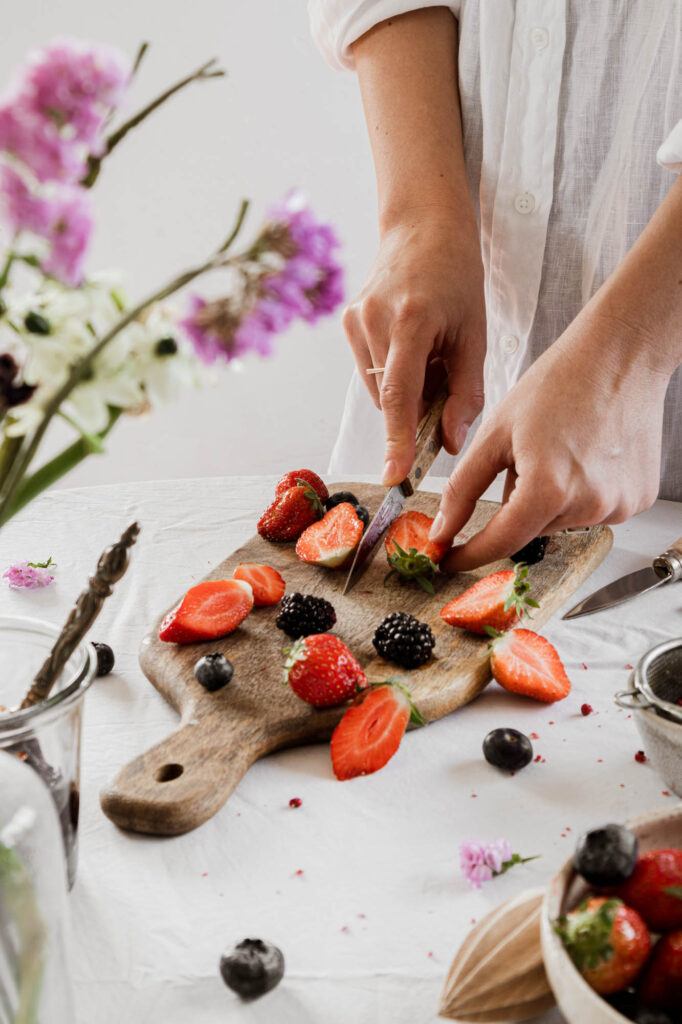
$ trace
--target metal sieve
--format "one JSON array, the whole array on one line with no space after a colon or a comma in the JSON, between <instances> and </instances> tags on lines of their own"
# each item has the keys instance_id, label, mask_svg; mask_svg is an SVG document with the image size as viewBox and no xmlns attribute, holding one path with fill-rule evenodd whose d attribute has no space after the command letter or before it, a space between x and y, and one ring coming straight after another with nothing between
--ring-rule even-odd
<instances>
[{"instance_id":1,"label":"metal sieve","mask_svg":"<svg viewBox=\"0 0 682 1024\"><path fill-rule=\"evenodd\" d=\"M671 720L682 723L682 638L677 638L656 646L641 658L629 679L630 689L618 692L615 696L616 703L629 710L648 708L660 715Z\"/></svg>"}]
</instances>

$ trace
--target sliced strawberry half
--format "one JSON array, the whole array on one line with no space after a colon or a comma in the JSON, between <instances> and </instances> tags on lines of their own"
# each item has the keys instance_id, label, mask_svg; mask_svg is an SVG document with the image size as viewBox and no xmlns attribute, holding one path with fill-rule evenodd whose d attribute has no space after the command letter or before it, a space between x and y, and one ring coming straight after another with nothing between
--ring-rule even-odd
<instances>
[{"instance_id":1,"label":"sliced strawberry half","mask_svg":"<svg viewBox=\"0 0 682 1024\"><path fill-rule=\"evenodd\" d=\"M299 538L296 547L296 553L304 561L319 565L333 568L341 565L358 544L364 531L364 524L357 514L353 505L346 501L332 508L320 521L308 527Z\"/></svg>"},{"instance_id":2,"label":"sliced strawberry half","mask_svg":"<svg viewBox=\"0 0 682 1024\"><path fill-rule=\"evenodd\" d=\"M314 489L322 503L326 502L329 496L328 490L323 480L315 473L308 469L302 469L300 470L290 471L283 476L278 483L274 495L279 496L292 487L302 483L307 484Z\"/></svg>"},{"instance_id":3,"label":"sliced strawberry half","mask_svg":"<svg viewBox=\"0 0 682 1024\"><path fill-rule=\"evenodd\" d=\"M528 566L520 562L515 569L496 572L478 581L442 608L440 615L448 624L484 635L489 627L502 633L525 615L529 617L528 607L537 608L539 604L529 595L530 583L527 579Z\"/></svg>"},{"instance_id":4,"label":"sliced strawberry half","mask_svg":"<svg viewBox=\"0 0 682 1024\"><path fill-rule=\"evenodd\" d=\"M533 631L517 628L503 635L489 628L490 635L494 637L491 646L491 672L496 681L507 690L548 703L564 699L571 691L571 683L566 673L557 651L549 641Z\"/></svg>"},{"instance_id":5,"label":"sliced strawberry half","mask_svg":"<svg viewBox=\"0 0 682 1024\"><path fill-rule=\"evenodd\" d=\"M333 770L338 780L346 780L359 776L374 773L385 765L397 751L410 719L423 726L424 721L412 703L409 691L401 684L393 682L383 684L372 684L357 697L334 731L331 741L331 754Z\"/></svg>"},{"instance_id":6,"label":"sliced strawberry half","mask_svg":"<svg viewBox=\"0 0 682 1024\"><path fill-rule=\"evenodd\" d=\"M203 582L189 589L180 603L164 618L159 631L159 638L163 641L183 644L217 639L234 631L254 607L254 599L251 587L247 582L235 579Z\"/></svg>"},{"instance_id":7,"label":"sliced strawberry half","mask_svg":"<svg viewBox=\"0 0 682 1024\"><path fill-rule=\"evenodd\" d=\"M245 581L252 587L255 607L270 606L278 604L285 592L286 584L282 576L272 567L256 563L240 563L234 571L233 579Z\"/></svg>"}]
</instances>

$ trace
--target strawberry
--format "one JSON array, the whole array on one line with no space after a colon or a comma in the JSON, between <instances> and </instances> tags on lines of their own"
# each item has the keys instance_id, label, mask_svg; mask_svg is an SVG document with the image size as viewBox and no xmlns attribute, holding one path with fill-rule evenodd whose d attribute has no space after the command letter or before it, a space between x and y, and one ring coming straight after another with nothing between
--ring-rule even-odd
<instances>
[{"instance_id":1,"label":"strawberry","mask_svg":"<svg viewBox=\"0 0 682 1024\"><path fill-rule=\"evenodd\" d=\"M435 591L429 577L437 570L437 566L450 546L446 544L433 542L429 538L429 531L434 520L426 514L416 511L409 511L398 516L389 529L385 541L385 546L391 570L387 575L386 580L396 573L407 579L415 579L426 592L434 595Z\"/></svg>"},{"instance_id":2,"label":"strawberry","mask_svg":"<svg viewBox=\"0 0 682 1024\"><path fill-rule=\"evenodd\" d=\"M284 593L286 585L281 575L272 567L255 563L240 563L234 571L232 578L248 582L253 590L255 607L269 606L278 604Z\"/></svg>"},{"instance_id":3,"label":"strawberry","mask_svg":"<svg viewBox=\"0 0 682 1024\"><path fill-rule=\"evenodd\" d=\"M254 599L252 589L248 583L240 580L220 580L201 583L189 589L180 603L164 618L159 631L159 637L163 642L190 643L220 638L236 629L254 607Z\"/></svg>"},{"instance_id":4,"label":"strawberry","mask_svg":"<svg viewBox=\"0 0 682 1024\"><path fill-rule=\"evenodd\" d=\"M288 656L284 670L284 684L288 682L294 692L304 701L317 707L333 706L345 702L367 684L366 676L358 662L341 640L330 634L313 634L299 639L292 648L284 649Z\"/></svg>"},{"instance_id":5,"label":"strawberry","mask_svg":"<svg viewBox=\"0 0 682 1024\"><path fill-rule=\"evenodd\" d=\"M345 780L375 772L384 766L397 751L409 720L421 725L426 724L412 703L410 693L402 684L395 682L372 684L357 696L334 731L331 741L331 754L333 769L337 779Z\"/></svg>"},{"instance_id":6,"label":"strawberry","mask_svg":"<svg viewBox=\"0 0 682 1024\"><path fill-rule=\"evenodd\" d=\"M533 631L517 628L504 635L490 629L490 635L496 638L491 642L491 672L496 681L507 690L549 703L565 698L570 691L571 685L557 652L551 643Z\"/></svg>"},{"instance_id":7,"label":"strawberry","mask_svg":"<svg viewBox=\"0 0 682 1024\"><path fill-rule=\"evenodd\" d=\"M528 613L527 606L538 607L537 602L528 595L530 584L527 579L528 567L523 563L519 563L515 569L496 572L476 582L461 594L448 603L441 611L441 617L451 625L463 628L473 633L486 633L486 626L501 631L508 629Z\"/></svg>"},{"instance_id":8,"label":"strawberry","mask_svg":"<svg viewBox=\"0 0 682 1024\"><path fill-rule=\"evenodd\" d=\"M662 848L648 851L640 854L633 872L627 881L614 890L615 894L637 910L653 931L665 931L682 928L682 849L670 849Z\"/></svg>"},{"instance_id":9,"label":"strawberry","mask_svg":"<svg viewBox=\"0 0 682 1024\"><path fill-rule=\"evenodd\" d=\"M323 507L314 489L307 484L302 484L290 488L277 496L261 517L257 525L258 532L264 539L277 542L295 540L313 523L323 514Z\"/></svg>"},{"instance_id":10,"label":"strawberry","mask_svg":"<svg viewBox=\"0 0 682 1024\"><path fill-rule=\"evenodd\" d=\"M287 490L301 483L307 484L314 489L322 503L326 502L329 496L328 490L322 479L312 471L307 469L296 470L285 474L278 483L275 492L276 497L280 496Z\"/></svg>"},{"instance_id":11,"label":"strawberry","mask_svg":"<svg viewBox=\"0 0 682 1024\"><path fill-rule=\"evenodd\" d=\"M664 935L655 946L654 951L639 988L639 996L647 1005L655 1008L675 1010L682 1006L682 929Z\"/></svg>"},{"instance_id":12,"label":"strawberry","mask_svg":"<svg viewBox=\"0 0 682 1024\"><path fill-rule=\"evenodd\" d=\"M358 544L364 531L364 525L352 504L345 502L335 506L325 514L322 520L308 527L301 535L296 546L296 553L304 561L327 567L336 567L341 565Z\"/></svg>"},{"instance_id":13,"label":"strawberry","mask_svg":"<svg viewBox=\"0 0 682 1024\"><path fill-rule=\"evenodd\" d=\"M651 939L646 925L637 912L617 899L595 897L586 900L576 909L556 921L555 928L574 964L591 987L600 994L607 995L619 992L630 986L640 973L648 958L651 948Z\"/></svg>"}]
</instances>

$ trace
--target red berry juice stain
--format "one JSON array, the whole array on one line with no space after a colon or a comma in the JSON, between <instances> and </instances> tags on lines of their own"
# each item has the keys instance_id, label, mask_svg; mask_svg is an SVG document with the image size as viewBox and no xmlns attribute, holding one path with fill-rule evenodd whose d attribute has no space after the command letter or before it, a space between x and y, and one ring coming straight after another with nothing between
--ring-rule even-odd
<instances>
[{"instance_id":1,"label":"red berry juice stain","mask_svg":"<svg viewBox=\"0 0 682 1024\"><path fill-rule=\"evenodd\" d=\"M668 797L671 795L669 791L665 790L661 792L663 796Z\"/></svg>"},{"instance_id":2,"label":"red berry juice stain","mask_svg":"<svg viewBox=\"0 0 682 1024\"><path fill-rule=\"evenodd\" d=\"M582 668L585 670L587 670L587 666L583 661L582 666Z\"/></svg>"},{"instance_id":3,"label":"red berry juice stain","mask_svg":"<svg viewBox=\"0 0 682 1024\"><path fill-rule=\"evenodd\" d=\"M538 734L536 732L532 732L531 734L530 732L530 738L536 740L540 738Z\"/></svg>"},{"instance_id":4,"label":"red berry juice stain","mask_svg":"<svg viewBox=\"0 0 682 1024\"><path fill-rule=\"evenodd\" d=\"M302 876L304 873L302 869L298 869L295 873L296 876Z\"/></svg>"}]
</instances>

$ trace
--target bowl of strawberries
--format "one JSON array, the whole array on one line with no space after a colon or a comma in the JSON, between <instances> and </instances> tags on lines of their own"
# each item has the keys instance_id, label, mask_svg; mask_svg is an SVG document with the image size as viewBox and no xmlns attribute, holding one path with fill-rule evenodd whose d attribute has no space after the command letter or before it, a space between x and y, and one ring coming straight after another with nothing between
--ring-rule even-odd
<instances>
[{"instance_id":1,"label":"bowl of strawberries","mask_svg":"<svg viewBox=\"0 0 682 1024\"><path fill-rule=\"evenodd\" d=\"M542 948L547 976L560 1008L571 1024L682 1024L682 810L657 812L633 821L627 826L610 824L581 835L572 859L568 860L546 891L542 915Z\"/></svg>"}]
</instances>

